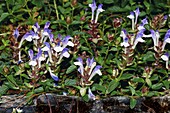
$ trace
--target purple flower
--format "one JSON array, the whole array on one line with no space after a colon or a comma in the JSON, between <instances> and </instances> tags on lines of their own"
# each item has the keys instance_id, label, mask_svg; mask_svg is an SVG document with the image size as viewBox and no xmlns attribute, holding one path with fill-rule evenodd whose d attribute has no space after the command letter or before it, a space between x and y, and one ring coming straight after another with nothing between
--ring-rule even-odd
<instances>
[{"instance_id":1,"label":"purple flower","mask_svg":"<svg viewBox=\"0 0 170 113\"><path fill-rule=\"evenodd\" d=\"M102 67L103 66L97 65L94 69L90 75L89 79L88 80L88 81L92 81L91 80L94 76L95 75L97 74L101 76L102 74L100 70Z\"/></svg>"},{"instance_id":2,"label":"purple flower","mask_svg":"<svg viewBox=\"0 0 170 113\"><path fill-rule=\"evenodd\" d=\"M33 54L34 54L32 49L31 48L28 52L29 57L32 61L34 56Z\"/></svg>"},{"instance_id":3,"label":"purple flower","mask_svg":"<svg viewBox=\"0 0 170 113\"><path fill-rule=\"evenodd\" d=\"M166 61L166 68L169 69L168 63L169 61L169 55L170 57L169 53L166 53L160 57L165 61Z\"/></svg>"},{"instance_id":4,"label":"purple flower","mask_svg":"<svg viewBox=\"0 0 170 113\"><path fill-rule=\"evenodd\" d=\"M79 66L78 70L83 77L84 75L84 70L83 61L81 57L77 58L78 61L76 62L74 62L74 64Z\"/></svg>"},{"instance_id":5,"label":"purple flower","mask_svg":"<svg viewBox=\"0 0 170 113\"><path fill-rule=\"evenodd\" d=\"M143 22L139 25L138 29L139 31L146 28L144 26L147 24L148 24L147 18L145 18L141 21Z\"/></svg>"},{"instance_id":6,"label":"purple flower","mask_svg":"<svg viewBox=\"0 0 170 113\"><path fill-rule=\"evenodd\" d=\"M144 42L146 41L142 39L142 38L144 34L145 29L141 29L143 30L140 30L137 34L134 42L132 48L135 49L135 48L139 41L140 42Z\"/></svg>"},{"instance_id":7,"label":"purple flower","mask_svg":"<svg viewBox=\"0 0 170 113\"><path fill-rule=\"evenodd\" d=\"M124 46L125 48L130 46L129 41L130 40L126 37L125 39L124 37L123 43L122 41L121 46Z\"/></svg>"},{"instance_id":8,"label":"purple flower","mask_svg":"<svg viewBox=\"0 0 170 113\"><path fill-rule=\"evenodd\" d=\"M96 63L93 58L91 59L87 59L86 62L86 66L84 69L83 62L82 58L79 57L77 60L79 61L75 62L74 63L74 64L79 66L78 70L82 76L87 76L88 77L88 81L92 81L90 80L95 76L93 75L99 74L97 75L102 75L101 70L100 72L100 68L103 68L99 65L96 66ZM87 73L84 73L85 72Z\"/></svg>"},{"instance_id":9,"label":"purple flower","mask_svg":"<svg viewBox=\"0 0 170 113\"><path fill-rule=\"evenodd\" d=\"M48 29L50 25L50 22L46 22L46 25L45 23L44 29Z\"/></svg>"},{"instance_id":10,"label":"purple flower","mask_svg":"<svg viewBox=\"0 0 170 113\"><path fill-rule=\"evenodd\" d=\"M50 74L50 75L54 81L57 81L55 82L59 81L58 75L57 77L53 72L52 73L50 66L48 70Z\"/></svg>"},{"instance_id":11,"label":"purple flower","mask_svg":"<svg viewBox=\"0 0 170 113\"><path fill-rule=\"evenodd\" d=\"M135 16L134 18L134 12L130 12L130 15L126 16L132 20L132 29L133 31L135 27L134 20Z\"/></svg>"},{"instance_id":12,"label":"purple flower","mask_svg":"<svg viewBox=\"0 0 170 113\"><path fill-rule=\"evenodd\" d=\"M135 26L137 24L137 20L140 13L139 8L138 8L134 11L135 13Z\"/></svg>"},{"instance_id":13,"label":"purple flower","mask_svg":"<svg viewBox=\"0 0 170 113\"><path fill-rule=\"evenodd\" d=\"M30 59L29 65L33 66L33 67L37 65L36 58L35 56L34 58L34 53L32 49L31 48L28 52Z\"/></svg>"},{"instance_id":14,"label":"purple flower","mask_svg":"<svg viewBox=\"0 0 170 113\"><path fill-rule=\"evenodd\" d=\"M126 38L128 33L127 32L125 29L122 29L120 36L121 38L122 36L123 40Z\"/></svg>"},{"instance_id":15,"label":"purple flower","mask_svg":"<svg viewBox=\"0 0 170 113\"><path fill-rule=\"evenodd\" d=\"M48 42L44 42L45 47L42 48L42 51L47 51L48 53L49 59L51 63L53 63L51 50L50 44Z\"/></svg>"},{"instance_id":16,"label":"purple flower","mask_svg":"<svg viewBox=\"0 0 170 113\"><path fill-rule=\"evenodd\" d=\"M166 45L166 43L170 43L170 28L166 33L164 39L164 41L162 47L162 51L163 51Z\"/></svg>"},{"instance_id":17,"label":"purple flower","mask_svg":"<svg viewBox=\"0 0 170 113\"><path fill-rule=\"evenodd\" d=\"M53 80L55 81L59 81L58 75L57 77L54 73L51 72L50 74Z\"/></svg>"},{"instance_id":18,"label":"purple flower","mask_svg":"<svg viewBox=\"0 0 170 113\"><path fill-rule=\"evenodd\" d=\"M17 39L19 37L19 33L18 29L15 29L13 33L13 36Z\"/></svg>"},{"instance_id":19,"label":"purple flower","mask_svg":"<svg viewBox=\"0 0 170 113\"><path fill-rule=\"evenodd\" d=\"M92 16L91 21L95 20L94 19L94 12L96 9L97 8L95 0L93 0L92 4L89 4L90 9L91 7L92 12Z\"/></svg>"},{"instance_id":20,"label":"purple flower","mask_svg":"<svg viewBox=\"0 0 170 113\"><path fill-rule=\"evenodd\" d=\"M68 46L69 46L73 47L74 45L74 43L70 41L68 41L72 38L70 36L66 36L62 41L62 42L63 43L59 42L58 43L54 48L55 51L58 52L63 51L63 49L67 47Z\"/></svg>"},{"instance_id":21,"label":"purple flower","mask_svg":"<svg viewBox=\"0 0 170 113\"><path fill-rule=\"evenodd\" d=\"M90 87L88 90L88 98L94 100L96 100L96 98L94 94L92 93Z\"/></svg>"},{"instance_id":22,"label":"purple flower","mask_svg":"<svg viewBox=\"0 0 170 113\"><path fill-rule=\"evenodd\" d=\"M48 40L48 37L51 42L54 40L52 32L50 31L53 31L49 29L50 23L51 22L46 22L46 23L43 30L42 35L42 37L40 41L41 43L46 42L47 38Z\"/></svg>"},{"instance_id":23,"label":"purple flower","mask_svg":"<svg viewBox=\"0 0 170 113\"><path fill-rule=\"evenodd\" d=\"M93 63L94 61L95 63L94 58L90 59L91 58L87 58L86 63L88 67L91 67Z\"/></svg>"},{"instance_id":24,"label":"purple flower","mask_svg":"<svg viewBox=\"0 0 170 113\"><path fill-rule=\"evenodd\" d=\"M40 25L39 27L38 22L37 22L31 27L33 28L35 33L38 33L40 30Z\"/></svg>"},{"instance_id":25,"label":"purple flower","mask_svg":"<svg viewBox=\"0 0 170 113\"><path fill-rule=\"evenodd\" d=\"M61 54L63 56L67 58L71 57L70 56L70 54L68 52L69 49L68 48L64 48Z\"/></svg>"},{"instance_id":26,"label":"purple flower","mask_svg":"<svg viewBox=\"0 0 170 113\"><path fill-rule=\"evenodd\" d=\"M38 61L38 67L41 68L41 61L44 61L45 60L45 56L43 56L41 48L38 48L38 52L36 56L36 58Z\"/></svg>"},{"instance_id":27,"label":"purple flower","mask_svg":"<svg viewBox=\"0 0 170 113\"><path fill-rule=\"evenodd\" d=\"M136 18L134 16L134 12L132 11L131 10L130 15L126 16L129 18L132 19Z\"/></svg>"},{"instance_id":28,"label":"purple flower","mask_svg":"<svg viewBox=\"0 0 170 113\"><path fill-rule=\"evenodd\" d=\"M49 51L50 49L50 44L48 42L44 42L45 47L41 49L44 51Z\"/></svg>"},{"instance_id":29,"label":"purple flower","mask_svg":"<svg viewBox=\"0 0 170 113\"><path fill-rule=\"evenodd\" d=\"M155 46L157 46L156 34L154 30L152 29L150 30L152 37L153 41Z\"/></svg>"},{"instance_id":30,"label":"purple flower","mask_svg":"<svg viewBox=\"0 0 170 113\"><path fill-rule=\"evenodd\" d=\"M24 39L30 42L32 41L32 36L33 38L34 32L32 31L30 31L26 33L23 37Z\"/></svg>"},{"instance_id":31,"label":"purple flower","mask_svg":"<svg viewBox=\"0 0 170 113\"><path fill-rule=\"evenodd\" d=\"M18 55L19 57L18 64L22 63L23 62L21 58L21 51L19 51Z\"/></svg>"},{"instance_id":32,"label":"purple flower","mask_svg":"<svg viewBox=\"0 0 170 113\"><path fill-rule=\"evenodd\" d=\"M105 11L106 10L102 9L103 4L99 4L96 15L95 22L96 23L97 23L98 17L101 12Z\"/></svg>"}]
</instances>

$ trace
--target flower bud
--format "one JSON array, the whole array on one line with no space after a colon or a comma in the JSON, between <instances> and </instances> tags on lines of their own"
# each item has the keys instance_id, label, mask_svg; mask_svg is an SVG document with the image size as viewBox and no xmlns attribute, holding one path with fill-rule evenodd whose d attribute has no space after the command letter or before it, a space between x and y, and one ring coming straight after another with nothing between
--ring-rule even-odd
<instances>
[{"instance_id":1,"label":"flower bud","mask_svg":"<svg viewBox=\"0 0 170 113\"><path fill-rule=\"evenodd\" d=\"M66 18L66 23L69 24L72 22L71 19L70 15L69 17L68 15Z\"/></svg>"},{"instance_id":2,"label":"flower bud","mask_svg":"<svg viewBox=\"0 0 170 113\"><path fill-rule=\"evenodd\" d=\"M77 0L72 0L71 3L71 4L73 7L77 5Z\"/></svg>"}]
</instances>

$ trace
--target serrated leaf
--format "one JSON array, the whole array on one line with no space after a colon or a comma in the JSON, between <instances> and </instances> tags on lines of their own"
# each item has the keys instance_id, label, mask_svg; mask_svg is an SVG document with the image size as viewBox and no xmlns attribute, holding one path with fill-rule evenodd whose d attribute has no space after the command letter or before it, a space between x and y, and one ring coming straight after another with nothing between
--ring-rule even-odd
<instances>
[{"instance_id":1,"label":"serrated leaf","mask_svg":"<svg viewBox=\"0 0 170 113\"><path fill-rule=\"evenodd\" d=\"M119 82L115 80L112 80L109 84L108 88L107 93L111 93L119 84Z\"/></svg>"},{"instance_id":2,"label":"serrated leaf","mask_svg":"<svg viewBox=\"0 0 170 113\"><path fill-rule=\"evenodd\" d=\"M137 102L137 100L133 98L131 98L130 101L130 108L132 109L136 106Z\"/></svg>"}]
</instances>

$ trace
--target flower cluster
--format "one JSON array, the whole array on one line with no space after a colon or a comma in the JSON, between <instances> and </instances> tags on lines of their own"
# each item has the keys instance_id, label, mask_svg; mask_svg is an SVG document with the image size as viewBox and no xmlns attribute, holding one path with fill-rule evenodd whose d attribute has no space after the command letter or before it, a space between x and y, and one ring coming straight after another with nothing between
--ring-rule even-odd
<instances>
[{"instance_id":1,"label":"flower cluster","mask_svg":"<svg viewBox=\"0 0 170 113\"><path fill-rule=\"evenodd\" d=\"M86 66L84 67L83 59L81 57L77 58L78 61L73 63L78 66L79 66L78 71L80 73L81 81L80 79L80 84L82 87L80 89L80 93L83 97L86 93L87 86L86 88L86 86L92 85L93 81L92 80L93 77L97 74L101 76L102 74L100 70L102 67L103 66L97 65L96 66L96 61L95 63L94 58L90 59L91 58L87 58L86 62ZM95 97L91 91L90 87L88 90L88 97L91 99L95 100Z\"/></svg>"},{"instance_id":2,"label":"flower cluster","mask_svg":"<svg viewBox=\"0 0 170 113\"><path fill-rule=\"evenodd\" d=\"M121 46L125 46L124 53L126 56L126 61L128 56L128 58L133 55L133 52L139 42L141 42L142 43L146 41L142 38L147 38L151 37L153 41L153 47L156 53L155 52L155 57L157 60L157 62L159 62L158 60L161 58L166 61L166 68L168 69L168 61L169 56L168 53L165 53L163 56L162 53L167 43L170 43L170 31L169 29L165 35L164 40L163 42L159 41L160 35L159 31L158 30L150 29L150 34L145 34L144 32L146 31L145 26L145 25L149 24L149 23L146 17L142 21L141 19L141 24L137 24L139 14L140 16L140 11L138 7L135 11L131 12L130 11L130 15L126 16L132 20L132 31L137 30L137 32L138 33L129 35L127 31L124 28L121 32L120 37L124 38L123 39L123 43L122 41ZM164 23L167 19L167 17L165 14Z\"/></svg>"},{"instance_id":3,"label":"flower cluster","mask_svg":"<svg viewBox=\"0 0 170 113\"><path fill-rule=\"evenodd\" d=\"M33 30L28 31L22 38L19 44L18 49L19 50L18 54L19 58L18 62L19 64L24 61L21 59L22 55L22 47L26 41L31 42L33 42L33 47L29 48L28 52L29 58L29 64L32 68L33 71L36 71L40 69L45 67L46 64L49 65L48 70L52 78L56 81L58 81L59 80L57 76L54 74L52 69L51 68L52 66L57 68L57 67L61 62L63 58L64 57L68 58L70 57L69 48L67 48L68 46L73 47L74 45L72 41L72 37L68 36L65 36L64 38L60 35L58 35L57 39L54 39L54 37L50 28L49 30L50 22L46 22L44 29L41 30L39 25L37 24L39 23L35 23L32 27ZM14 37L17 38L19 37L19 33L18 29L16 29L13 34ZM42 67L42 61L44 65Z\"/></svg>"},{"instance_id":4,"label":"flower cluster","mask_svg":"<svg viewBox=\"0 0 170 113\"><path fill-rule=\"evenodd\" d=\"M102 9L103 4L99 4L98 7L96 14L95 20L94 18L94 14L97 7L96 4L95 0L93 0L92 4L89 4L90 9L91 7L92 13L92 18L91 19L92 23L97 23L99 14L104 11L106 10Z\"/></svg>"},{"instance_id":5,"label":"flower cluster","mask_svg":"<svg viewBox=\"0 0 170 113\"><path fill-rule=\"evenodd\" d=\"M101 75L102 75L101 71L100 70L102 67L100 65L96 65L96 61L95 63L94 58L90 59L91 58L87 58L86 62L86 66L84 67L82 58L80 57L76 59L79 61L75 62L74 63L74 64L79 66L78 70L80 74L81 78L81 84L80 82L81 86L90 85L93 83L92 79L96 74Z\"/></svg>"}]
</instances>

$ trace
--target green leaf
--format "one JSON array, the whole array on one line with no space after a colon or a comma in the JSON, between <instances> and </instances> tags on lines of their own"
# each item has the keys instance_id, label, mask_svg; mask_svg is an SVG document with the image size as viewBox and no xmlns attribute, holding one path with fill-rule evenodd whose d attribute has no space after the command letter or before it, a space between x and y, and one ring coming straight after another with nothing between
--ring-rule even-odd
<instances>
[{"instance_id":1,"label":"green leaf","mask_svg":"<svg viewBox=\"0 0 170 113\"><path fill-rule=\"evenodd\" d=\"M155 61L154 54L153 52L149 51L143 56L143 61L146 62L151 61Z\"/></svg>"},{"instance_id":2,"label":"green leaf","mask_svg":"<svg viewBox=\"0 0 170 113\"><path fill-rule=\"evenodd\" d=\"M134 74L130 74L126 73L128 74L123 74L120 78L120 80L125 80L130 78L134 76Z\"/></svg>"},{"instance_id":3,"label":"green leaf","mask_svg":"<svg viewBox=\"0 0 170 113\"><path fill-rule=\"evenodd\" d=\"M65 85L68 86L72 86L76 85L76 80L74 79L66 79L65 81Z\"/></svg>"},{"instance_id":4,"label":"green leaf","mask_svg":"<svg viewBox=\"0 0 170 113\"><path fill-rule=\"evenodd\" d=\"M154 90L158 90L158 89L162 88L163 84L162 83L158 83L153 85L152 86L153 91Z\"/></svg>"},{"instance_id":5,"label":"green leaf","mask_svg":"<svg viewBox=\"0 0 170 113\"><path fill-rule=\"evenodd\" d=\"M81 21L74 21L69 25L74 25L81 24Z\"/></svg>"},{"instance_id":6,"label":"green leaf","mask_svg":"<svg viewBox=\"0 0 170 113\"><path fill-rule=\"evenodd\" d=\"M39 87L35 89L34 90L35 95L37 93L39 93L44 92L44 88L43 87Z\"/></svg>"},{"instance_id":7,"label":"green leaf","mask_svg":"<svg viewBox=\"0 0 170 113\"><path fill-rule=\"evenodd\" d=\"M103 95L106 91L106 89L103 85L95 84L92 86L97 90L102 91Z\"/></svg>"},{"instance_id":8,"label":"green leaf","mask_svg":"<svg viewBox=\"0 0 170 113\"><path fill-rule=\"evenodd\" d=\"M130 101L130 108L132 109L136 106L137 102L137 100L133 98L131 98Z\"/></svg>"},{"instance_id":9,"label":"green leaf","mask_svg":"<svg viewBox=\"0 0 170 113\"><path fill-rule=\"evenodd\" d=\"M150 77L151 82L152 81L155 81L159 79L158 76L159 75L154 75Z\"/></svg>"},{"instance_id":10,"label":"green leaf","mask_svg":"<svg viewBox=\"0 0 170 113\"><path fill-rule=\"evenodd\" d=\"M108 51L118 51L117 47L113 46L115 47L113 47Z\"/></svg>"},{"instance_id":11,"label":"green leaf","mask_svg":"<svg viewBox=\"0 0 170 113\"><path fill-rule=\"evenodd\" d=\"M77 67L74 65L72 65L68 68L67 69L66 74L68 74L74 71Z\"/></svg>"},{"instance_id":12,"label":"green leaf","mask_svg":"<svg viewBox=\"0 0 170 113\"><path fill-rule=\"evenodd\" d=\"M149 87L153 86L152 85L152 83L150 79L148 78L145 79L145 80Z\"/></svg>"},{"instance_id":13,"label":"green leaf","mask_svg":"<svg viewBox=\"0 0 170 113\"><path fill-rule=\"evenodd\" d=\"M135 77L137 78L133 78L132 81L135 82L139 82L144 83L145 82L143 78Z\"/></svg>"},{"instance_id":14,"label":"green leaf","mask_svg":"<svg viewBox=\"0 0 170 113\"><path fill-rule=\"evenodd\" d=\"M1 86L0 87L0 95L1 97L4 93L5 95L8 90L9 89L8 86L4 85L3 85Z\"/></svg>"},{"instance_id":15,"label":"green leaf","mask_svg":"<svg viewBox=\"0 0 170 113\"><path fill-rule=\"evenodd\" d=\"M42 7L44 5L44 1L40 0L32 0L32 4L36 5L38 7Z\"/></svg>"},{"instance_id":16,"label":"green leaf","mask_svg":"<svg viewBox=\"0 0 170 113\"><path fill-rule=\"evenodd\" d=\"M27 79L30 79L28 75L26 74L23 74L19 75Z\"/></svg>"},{"instance_id":17,"label":"green leaf","mask_svg":"<svg viewBox=\"0 0 170 113\"><path fill-rule=\"evenodd\" d=\"M167 90L168 88L169 90L170 81L166 80L164 81L163 82L163 83Z\"/></svg>"},{"instance_id":18,"label":"green leaf","mask_svg":"<svg viewBox=\"0 0 170 113\"><path fill-rule=\"evenodd\" d=\"M120 13L124 12L128 12L131 11L131 7L128 5L127 4L124 8L117 6L113 6L109 8L108 9L107 11L111 13L117 13L120 12L118 13L122 12Z\"/></svg>"},{"instance_id":19,"label":"green leaf","mask_svg":"<svg viewBox=\"0 0 170 113\"><path fill-rule=\"evenodd\" d=\"M105 5L106 4L109 4L114 3L114 0L104 0Z\"/></svg>"},{"instance_id":20,"label":"green leaf","mask_svg":"<svg viewBox=\"0 0 170 113\"><path fill-rule=\"evenodd\" d=\"M88 95L86 94L81 98L86 102L90 101L89 100Z\"/></svg>"},{"instance_id":21,"label":"green leaf","mask_svg":"<svg viewBox=\"0 0 170 113\"><path fill-rule=\"evenodd\" d=\"M6 13L2 13L0 18L0 22L2 22L5 18L9 16L11 14L4 12Z\"/></svg>"},{"instance_id":22,"label":"green leaf","mask_svg":"<svg viewBox=\"0 0 170 113\"><path fill-rule=\"evenodd\" d=\"M132 94L132 97L135 93L135 89L131 86L129 86L130 90Z\"/></svg>"},{"instance_id":23,"label":"green leaf","mask_svg":"<svg viewBox=\"0 0 170 113\"><path fill-rule=\"evenodd\" d=\"M144 4L147 8L148 10L150 7L150 5L146 0L143 2Z\"/></svg>"},{"instance_id":24,"label":"green leaf","mask_svg":"<svg viewBox=\"0 0 170 113\"><path fill-rule=\"evenodd\" d=\"M89 48L85 46L82 46L80 47L82 51L89 51Z\"/></svg>"},{"instance_id":25,"label":"green leaf","mask_svg":"<svg viewBox=\"0 0 170 113\"><path fill-rule=\"evenodd\" d=\"M165 75L167 75L167 70L166 69L162 69L162 68L156 71Z\"/></svg>"},{"instance_id":26,"label":"green leaf","mask_svg":"<svg viewBox=\"0 0 170 113\"><path fill-rule=\"evenodd\" d=\"M111 93L117 86L118 88L119 82L115 80L112 80L109 84L107 91L107 93Z\"/></svg>"},{"instance_id":27,"label":"green leaf","mask_svg":"<svg viewBox=\"0 0 170 113\"><path fill-rule=\"evenodd\" d=\"M0 47L0 51L5 49L5 46L3 45L1 46Z\"/></svg>"},{"instance_id":28,"label":"green leaf","mask_svg":"<svg viewBox=\"0 0 170 113\"><path fill-rule=\"evenodd\" d=\"M16 82L16 80L13 75L8 75L7 77L8 81L9 81L16 86L18 86Z\"/></svg>"},{"instance_id":29,"label":"green leaf","mask_svg":"<svg viewBox=\"0 0 170 113\"><path fill-rule=\"evenodd\" d=\"M82 97L85 96L87 90L86 86L85 88L80 88L80 93Z\"/></svg>"}]
</instances>

